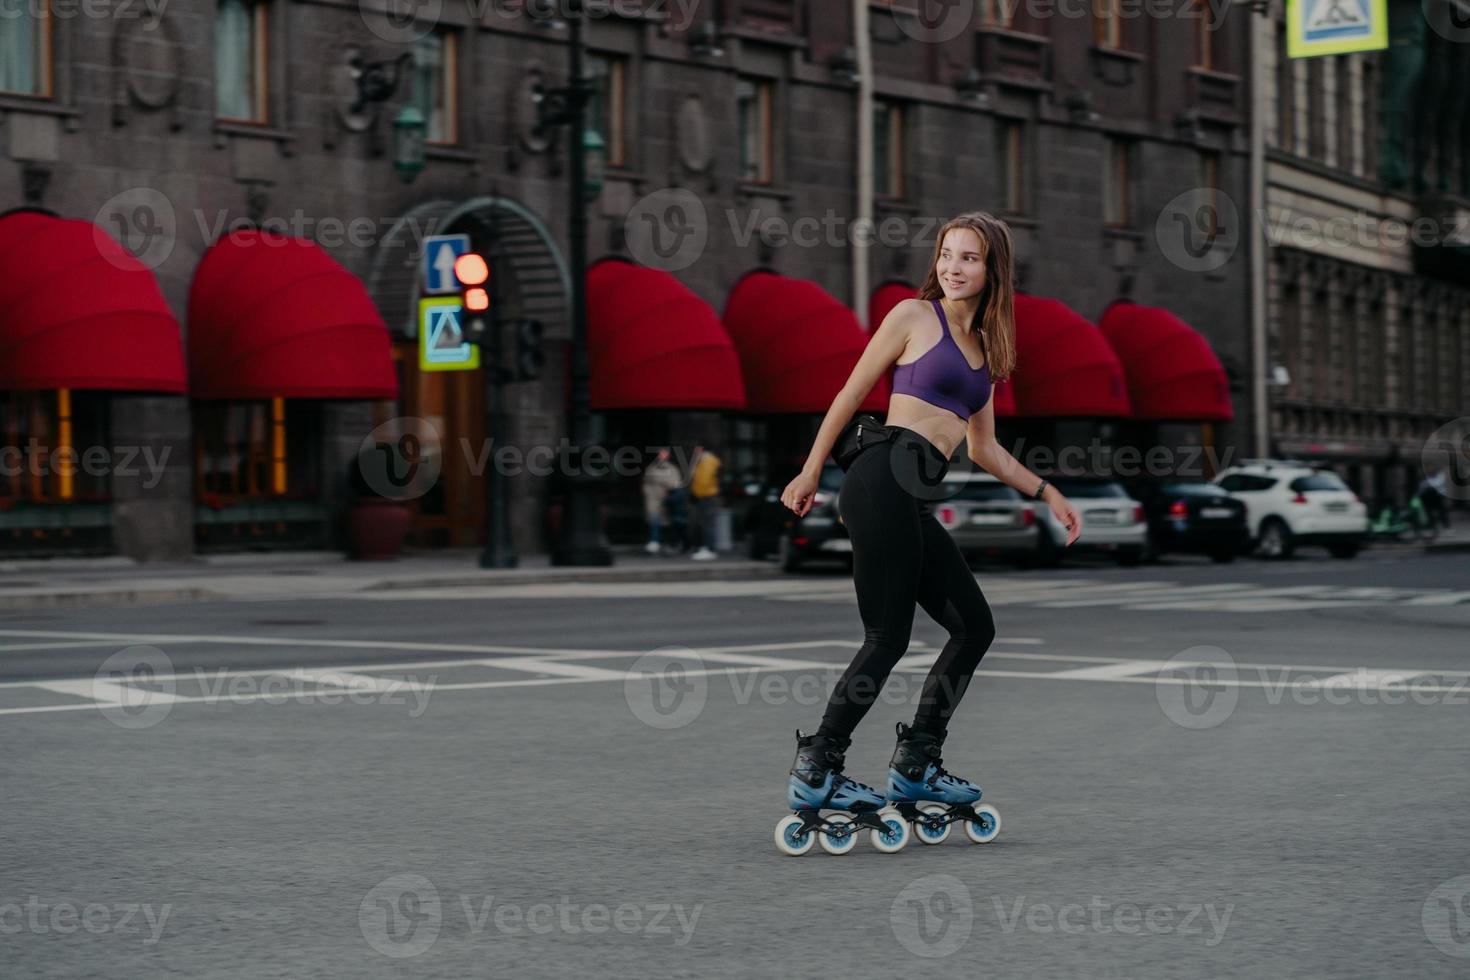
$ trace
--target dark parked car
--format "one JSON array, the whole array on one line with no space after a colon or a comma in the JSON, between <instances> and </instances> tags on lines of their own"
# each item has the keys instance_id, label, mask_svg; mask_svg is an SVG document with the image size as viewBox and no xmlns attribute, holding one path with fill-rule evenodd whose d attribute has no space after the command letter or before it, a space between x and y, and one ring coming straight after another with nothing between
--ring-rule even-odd
<instances>
[{"instance_id":1,"label":"dark parked car","mask_svg":"<svg viewBox=\"0 0 1470 980\"><path fill-rule=\"evenodd\" d=\"M750 557L760 559L775 551L783 568L791 572L812 560L834 560L851 563L851 540L839 519L836 497L845 473L836 464L828 464L822 469L811 509L801 518L780 502L780 495L789 481L767 484L760 500L750 507L745 524Z\"/></svg>"},{"instance_id":2,"label":"dark parked car","mask_svg":"<svg viewBox=\"0 0 1470 980\"><path fill-rule=\"evenodd\" d=\"M1149 528L1151 546L1156 553L1169 552L1207 554L1216 562L1229 562L1250 547L1245 505L1216 484L1201 480L1165 478L1133 481L1129 486L1129 493L1143 504Z\"/></svg>"}]
</instances>

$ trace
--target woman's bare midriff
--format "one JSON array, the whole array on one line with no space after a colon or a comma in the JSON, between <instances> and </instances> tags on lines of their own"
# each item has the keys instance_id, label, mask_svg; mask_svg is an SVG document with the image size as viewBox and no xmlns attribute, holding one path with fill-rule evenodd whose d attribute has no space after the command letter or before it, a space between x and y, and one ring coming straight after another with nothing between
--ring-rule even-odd
<instances>
[{"instance_id":1,"label":"woman's bare midriff","mask_svg":"<svg viewBox=\"0 0 1470 980\"><path fill-rule=\"evenodd\" d=\"M965 439L969 420L962 420L952 412L932 405L914 396L900 393L892 393L890 399L885 424L911 429L921 435L948 457L952 456L956 447Z\"/></svg>"}]
</instances>

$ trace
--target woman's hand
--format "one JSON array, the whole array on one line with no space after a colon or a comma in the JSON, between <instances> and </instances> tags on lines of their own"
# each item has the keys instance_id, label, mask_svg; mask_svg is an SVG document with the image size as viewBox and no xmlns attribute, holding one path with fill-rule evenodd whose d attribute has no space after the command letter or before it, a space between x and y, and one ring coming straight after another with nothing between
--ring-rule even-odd
<instances>
[{"instance_id":1,"label":"woman's hand","mask_svg":"<svg viewBox=\"0 0 1470 980\"><path fill-rule=\"evenodd\" d=\"M1049 504L1053 516L1063 528L1067 530L1068 536L1064 546L1069 546L1077 540L1081 533L1082 523L1080 516L1070 502L1059 491L1055 491Z\"/></svg>"},{"instance_id":2,"label":"woman's hand","mask_svg":"<svg viewBox=\"0 0 1470 980\"><path fill-rule=\"evenodd\" d=\"M781 502L799 516L804 516L811 509L815 492L818 487L818 478L803 471L796 476L787 486L782 493Z\"/></svg>"}]
</instances>

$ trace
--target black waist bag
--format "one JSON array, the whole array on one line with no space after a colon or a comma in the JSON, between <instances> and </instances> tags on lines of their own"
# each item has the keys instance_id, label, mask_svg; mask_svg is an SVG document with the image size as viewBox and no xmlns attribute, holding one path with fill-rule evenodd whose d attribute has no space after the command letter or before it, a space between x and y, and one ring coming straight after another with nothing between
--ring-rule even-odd
<instances>
[{"instance_id":1,"label":"black waist bag","mask_svg":"<svg viewBox=\"0 0 1470 980\"><path fill-rule=\"evenodd\" d=\"M876 443L890 440L893 436L892 432L886 427L881 417L871 412L855 414L839 435L832 452L833 458L843 470L847 471L862 449Z\"/></svg>"}]
</instances>

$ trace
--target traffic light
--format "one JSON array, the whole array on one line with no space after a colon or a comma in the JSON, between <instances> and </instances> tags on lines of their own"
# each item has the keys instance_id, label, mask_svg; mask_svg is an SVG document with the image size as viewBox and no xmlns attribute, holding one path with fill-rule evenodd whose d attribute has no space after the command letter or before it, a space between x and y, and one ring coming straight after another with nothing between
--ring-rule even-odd
<instances>
[{"instance_id":1,"label":"traffic light","mask_svg":"<svg viewBox=\"0 0 1470 980\"><path fill-rule=\"evenodd\" d=\"M533 380L539 377L545 358L542 344L544 329L540 321L532 319L517 320L516 352L517 380Z\"/></svg>"},{"instance_id":2,"label":"traffic light","mask_svg":"<svg viewBox=\"0 0 1470 980\"><path fill-rule=\"evenodd\" d=\"M462 288L462 298L465 311L470 314L483 313L489 309L489 297L486 287L489 276L489 268L484 258L475 252L465 252L456 259L454 265L454 273Z\"/></svg>"}]
</instances>

